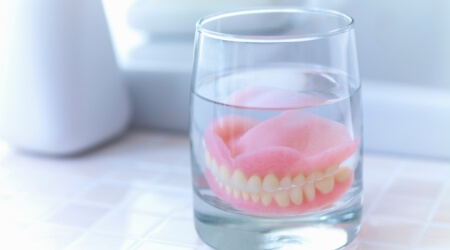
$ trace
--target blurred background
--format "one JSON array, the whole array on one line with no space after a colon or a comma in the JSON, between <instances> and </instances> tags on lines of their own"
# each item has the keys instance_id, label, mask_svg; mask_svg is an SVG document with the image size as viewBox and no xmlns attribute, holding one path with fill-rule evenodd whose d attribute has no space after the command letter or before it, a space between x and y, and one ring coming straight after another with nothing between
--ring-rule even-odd
<instances>
[{"instance_id":1,"label":"blurred background","mask_svg":"<svg viewBox=\"0 0 450 250\"><path fill-rule=\"evenodd\" d=\"M414 155L450 158L450 77L450 35L447 31L450 27L450 2L443 0L421 1L420 0L376 1L341 0L335 1L311 0L289 0L213 1L193 0L189 1L175 0L169 1L147 0L124 1L104 0L106 10L113 37L118 62L125 73L135 107L135 116L133 122L134 126L163 128L178 131L186 131L188 124L188 96L195 22L198 18L212 12L255 6L265 6L278 5L334 9L352 16L355 20L362 83L365 126L365 146L367 150Z\"/></svg>"},{"instance_id":2,"label":"blurred background","mask_svg":"<svg viewBox=\"0 0 450 250\"><path fill-rule=\"evenodd\" d=\"M371 0L367 1L349 0L7 0L0 0L0 249L188 249L205 250L195 231L192 210L192 189L188 133L189 119L189 103L195 24L198 19L213 12L257 6L263 7L286 6L335 9L354 17L359 57L364 125L364 220L361 232L361 249L450 249L450 93L450 0Z\"/></svg>"},{"instance_id":3,"label":"blurred background","mask_svg":"<svg viewBox=\"0 0 450 250\"><path fill-rule=\"evenodd\" d=\"M0 75L11 75L0 79L0 107L0 116L3 124L11 123L10 127L15 128L13 120L22 124L21 130L36 133L23 125L32 122L44 128L51 127L60 134L53 135L48 130L46 136L53 138L43 146L34 144L31 149L55 145L49 153L61 147L60 141L80 140L76 147L66 147L65 154L80 151L124 131L128 123L133 127L184 133L188 132L190 77L192 66L192 55L196 21L203 16L216 12L248 7L288 6L335 9L355 18L363 96L365 149L369 151L450 159L450 39L450 15L450 2L443 0L423 1L419 0L377 1L339 0L334 1L314 0L251 0L243 1L231 0L223 1L189 0L136 0L58 1L44 0L32 2L7 0L0 3L0 59ZM81 87L75 84L52 92L50 84L34 89L27 88L27 97L20 95L24 90L10 80L19 78L26 82L36 82L58 76L58 82L67 82L60 73L85 64L81 72L87 73L86 79L95 78L97 82L111 81L100 76L116 71L111 62L117 63L118 74L112 74L123 81L124 88L89 83ZM75 128L77 116L66 116L63 108L56 109L52 106L79 108L74 114L85 114L89 109L91 120L100 119L103 109L91 109L104 99L101 106L106 110L120 110L116 114L109 112L104 123L117 125L106 133L101 121L87 134L74 135L73 130L89 131L88 126ZM28 122L24 121L26 114L17 119L17 113L44 113L46 122L37 123L35 117ZM0 127L0 134L9 141L27 141L22 132L20 138L9 136L14 132ZM72 98L71 102L53 103L52 98L60 101L62 95L73 95L77 93L85 99ZM62 57L75 58L77 62L63 66L58 61ZM12 77L10 61L20 61L17 71ZM102 133L96 140L83 142L80 138L93 138ZM34 103L34 94L44 96ZM108 101L103 92L115 97ZM83 111L76 102L85 102ZM73 137L62 136L72 130ZM15 88L17 96L8 93ZM55 121L64 124L55 127ZM25 109L27 103L34 108ZM54 119L55 114L59 115L59 121ZM98 69L95 65L106 65ZM35 108L42 104L42 110Z\"/></svg>"}]
</instances>

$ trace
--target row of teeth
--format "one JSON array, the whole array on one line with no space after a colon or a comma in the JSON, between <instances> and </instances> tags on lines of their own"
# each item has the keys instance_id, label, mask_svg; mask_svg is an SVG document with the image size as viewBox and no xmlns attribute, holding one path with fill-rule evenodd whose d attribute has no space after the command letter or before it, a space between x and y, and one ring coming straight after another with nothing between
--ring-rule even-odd
<instances>
[{"instance_id":1,"label":"row of teeth","mask_svg":"<svg viewBox=\"0 0 450 250\"><path fill-rule=\"evenodd\" d=\"M284 207L289 206L291 202L297 205L301 205L304 197L309 201L315 200L316 189L322 194L330 193L334 187L335 181L342 182L349 178L352 170L347 167L339 167L339 165L334 165L329 167L323 171L315 171L306 176L300 173L293 178L286 176L280 180L273 174L266 175L263 179L253 174L248 180L242 170L235 170L232 174L227 166L218 166L217 162L206 150L206 165L213 175L218 183L220 188L225 188L227 194L232 195L237 199L241 197L245 200L251 199L255 204L260 201L263 205L268 206L274 198L280 207Z\"/></svg>"},{"instance_id":2,"label":"row of teeth","mask_svg":"<svg viewBox=\"0 0 450 250\"><path fill-rule=\"evenodd\" d=\"M336 165L331 166L322 171L315 171L306 176L301 173L297 174L293 179L291 176L286 176L280 180L273 174L266 175L263 179L256 175L253 175L249 178L247 178L242 170L235 170L232 174L226 165L218 166L217 161L206 151L206 166L218 180L222 184L230 186L238 190L254 193L258 193L263 191L268 192L273 192L292 189L292 188L304 186L308 184L315 184L319 190L326 194L332 190L334 186L334 179L341 182L347 179L351 170L347 168Z\"/></svg>"}]
</instances>

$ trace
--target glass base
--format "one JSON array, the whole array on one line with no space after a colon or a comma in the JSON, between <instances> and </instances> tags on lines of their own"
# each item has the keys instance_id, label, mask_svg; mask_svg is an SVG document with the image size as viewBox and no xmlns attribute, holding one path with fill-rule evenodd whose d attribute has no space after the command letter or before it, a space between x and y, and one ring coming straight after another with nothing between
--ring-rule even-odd
<instances>
[{"instance_id":1,"label":"glass base","mask_svg":"<svg viewBox=\"0 0 450 250\"><path fill-rule=\"evenodd\" d=\"M266 218L250 217L224 211L212 206L196 194L194 195L195 219L195 223L197 232L202 240L207 244L215 249L251 250L276 249L338 249L347 245L355 239L359 231L362 208L361 195L357 196L350 202L334 211L307 217L295 218Z\"/></svg>"}]
</instances>

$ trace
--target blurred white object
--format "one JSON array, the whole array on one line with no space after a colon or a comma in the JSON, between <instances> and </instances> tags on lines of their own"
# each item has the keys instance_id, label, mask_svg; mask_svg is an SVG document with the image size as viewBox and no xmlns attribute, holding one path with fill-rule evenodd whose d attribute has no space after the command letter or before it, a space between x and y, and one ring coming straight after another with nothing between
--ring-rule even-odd
<instances>
[{"instance_id":1,"label":"blurred white object","mask_svg":"<svg viewBox=\"0 0 450 250\"><path fill-rule=\"evenodd\" d=\"M33 1L21 0L2 0L0 6L0 136L12 144L20 148L41 153L61 155L78 153L97 145L117 135L125 129L130 119L130 106L125 87L121 81L121 76L117 67L102 7L101 0L37 0Z\"/></svg>"},{"instance_id":2,"label":"blurred white object","mask_svg":"<svg viewBox=\"0 0 450 250\"><path fill-rule=\"evenodd\" d=\"M186 131L189 125L189 107L190 77L192 69L192 58L195 27L197 20L214 12L253 6L266 7L306 4L312 0L249 0L245 1L233 0L138 0L125 1L121 0L103 0L112 34L116 53L119 64L124 73L132 98L135 113L133 125L141 127L181 131Z\"/></svg>"},{"instance_id":3,"label":"blurred white object","mask_svg":"<svg viewBox=\"0 0 450 250\"><path fill-rule=\"evenodd\" d=\"M218 0L214 1L206 0L133 0L126 1L120 0L102 0L112 32L115 48L119 63L122 68L136 68L136 63L143 64L155 62L159 62L159 55L164 54L170 59L162 59L164 63L170 60L170 62L179 65L178 61L181 60L183 65L187 63L190 67L192 57L193 43L195 31L195 25L198 20L203 17L211 14L217 12L240 8L282 6L288 6L292 5L297 6L300 4L305 5L312 0L248 0L244 1L234 0ZM189 49L180 54L177 52L186 48ZM166 42L171 44L165 47ZM152 55L156 53L157 59Z\"/></svg>"}]
</instances>

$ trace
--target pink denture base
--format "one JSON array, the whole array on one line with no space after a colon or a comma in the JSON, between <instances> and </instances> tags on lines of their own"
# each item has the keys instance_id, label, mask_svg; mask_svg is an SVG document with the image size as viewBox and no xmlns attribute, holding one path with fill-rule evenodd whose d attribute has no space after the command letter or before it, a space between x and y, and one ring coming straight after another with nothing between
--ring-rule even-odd
<instances>
[{"instance_id":1,"label":"pink denture base","mask_svg":"<svg viewBox=\"0 0 450 250\"><path fill-rule=\"evenodd\" d=\"M281 180L285 176L294 176L300 173L306 176L315 171L325 171L328 167L340 164L354 154L359 147L359 141L352 139L346 128L343 124L314 115L297 111L286 111L281 114L268 120L261 122L241 116L231 115L220 117L212 122L205 132L206 149L219 167L224 166L232 173L236 170L241 170L248 178L254 174L262 178L267 175L272 174ZM336 182L332 191L325 194L318 193L313 201L304 201L301 205L291 204L285 207L280 207L274 202L266 206L241 198L236 198L226 193L224 188L220 188L211 172L207 169L206 174L208 182L213 191L220 197L238 208L249 211L276 213L293 212L300 213L321 208L330 204L342 197L353 183L353 172L348 178L341 182Z\"/></svg>"}]
</instances>

